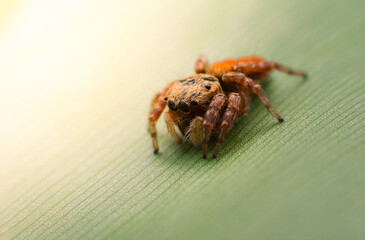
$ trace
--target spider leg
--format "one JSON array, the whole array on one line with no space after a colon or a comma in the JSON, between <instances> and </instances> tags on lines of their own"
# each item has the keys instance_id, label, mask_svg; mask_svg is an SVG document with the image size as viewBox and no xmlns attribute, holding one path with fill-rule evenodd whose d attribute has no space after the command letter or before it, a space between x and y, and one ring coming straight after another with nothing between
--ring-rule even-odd
<instances>
[{"instance_id":1,"label":"spider leg","mask_svg":"<svg viewBox=\"0 0 365 240\"><path fill-rule=\"evenodd\" d=\"M248 110L250 105L252 95L250 91L246 87L241 84L237 83L234 83L230 84L226 84L225 89L226 92L228 93L232 93L234 92L239 94L241 99L241 104L240 109L238 115L238 117L240 117L247 113Z\"/></svg>"},{"instance_id":2,"label":"spider leg","mask_svg":"<svg viewBox=\"0 0 365 240\"><path fill-rule=\"evenodd\" d=\"M164 115L164 119L166 123L167 129L170 134L175 141L180 144L182 143L182 140L177 133L175 127L176 124L177 126L177 118L173 115L171 111L166 111Z\"/></svg>"},{"instance_id":3,"label":"spider leg","mask_svg":"<svg viewBox=\"0 0 365 240\"><path fill-rule=\"evenodd\" d=\"M258 84L254 81L246 76L242 73L234 72L230 72L223 75L222 78L223 83L228 83L235 82L240 84L244 86L257 95L261 101L267 109L279 122L283 122L284 121L282 117L278 114L269 101L267 97L260 84Z\"/></svg>"},{"instance_id":4,"label":"spider leg","mask_svg":"<svg viewBox=\"0 0 365 240\"><path fill-rule=\"evenodd\" d=\"M224 94L216 94L209 106L203 121L204 130L203 151L203 158L206 158L207 153L208 143L209 142L212 129L213 128L220 117L220 113L222 108L225 106L226 98Z\"/></svg>"},{"instance_id":5,"label":"spider leg","mask_svg":"<svg viewBox=\"0 0 365 240\"><path fill-rule=\"evenodd\" d=\"M152 139L153 146L154 150L154 153L157 153L159 150L157 138L156 124L155 124L158 119L166 106L166 103L164 99L166 94L170 88L174 83L175 82L171 83L167 86L167 87L156 94L154 96L151 102L149 117L148 119L149 123L149 128Z\"/></svg>"},{"instance_id":6,"label":"spider leg","mask_svg":"<svg viewBox=\"0 0 365 240\"><path fill-rule=\"evenodd\" d=\"M203 118L199 116L196 116L191 122L190 124L186 135L189 140L196 146L201 146L204 139L204 133L203 122Z\"/></svg>"},{"instance_id":7,"label":"spider leg","mask_svg":"<svg viewBox=\"0 0 365 240\"><path fill-rule=\"evenodd\" d=\"M251 94L250 94L248 89L242 86L241 87L238 92L239 95L241 99L240 104L240 109L238 113L238 117L240 117L247 113L248 110L251 102Z\"/></svg>"},{"instance_id":8,"label":"spider leg","mask_svg":"<svg viewBox=\"0 0 365 240\"><path fill-rule=\"evenodd\" d=\"M228 105L225 111L220 128L221 128L217 144L216 145L214 150L213 157L216 158L220 149L222 143L226 134L230 129L233 125L234 121L237 119L241 105L241 98L239 94L237 93L230 93L228 101Z\"/></svg>"},{"instance_id":9,"label":"spider leg","mask_svg":"<svg viewBox=\"0 0 365 240\"><path fill-rule=\"evenodd\" d=\"M202 55L203 56L201 56L196 60L195 65L195 71L197 74L202 73L206 73L208 68L208 64L207 59L206 57Z\"/></svg>"},{"instance_id":10,"label":"spider leg","mask_svg":"<svg viewBox=\"0 0 365 240\"><path fill-rule=\"evenodd\" d=\"M304 71L300 71L292 69L286 66L273 62L263 61L261 62L241 63L239 63L233 67L233 71L243 73L247 75L254 73L258 73L269 72L274 69L287 73L287 74L301 76L306 79L308 76Z\"/></svg>"}]
</instances>

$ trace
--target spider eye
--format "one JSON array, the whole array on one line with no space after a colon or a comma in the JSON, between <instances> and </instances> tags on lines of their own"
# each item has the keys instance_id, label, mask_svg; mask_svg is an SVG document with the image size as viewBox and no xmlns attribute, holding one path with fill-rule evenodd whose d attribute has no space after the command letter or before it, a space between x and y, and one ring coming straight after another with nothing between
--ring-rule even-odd
<instances>
[{"instance_id":1,"label":"spider eye","mask_svg":"<svg viewBox=\"0 0 365 240\"><path fill-rule=\"evenodd\" d=\"M190 112L190 110L188 106L184 101L180 101L178 105L179 109L183 112L186 113Z\"/></svg>"},{"instance_id":2,"label":"spider eye","mask_svg":"<svg viewBox=\"0 0 365 240\"><path fill-rule=\"evenodd\" d=\"M169 100L168 103L168 107L173 111L177 111L177 106L175 105L173 101Z\"/></svg>"},{"instance_id":3,"label":"spider eye","mask_svg":"<svg viewBox=\"0 0 365 240\"><path fill-rule=\"evenodd\" d=\"M191 105L193 106L197 106L198 104L198 102L197 102L193 100L192 102L191 100Z\"/></svg>"},{"instance_id":4,"label":"spider eye","mask_svg":"<svg viewBox=\"0 0 365 240\"><path fill-rule=\"evenodd\" d=\"M205 85L205 88L209 90L211 89L211 86L209 85Z\"/></svg>"},{"instance_id":5,"label":"spider eye","mask_svg":"<svg viewBox=\"0 0 365 240\"><path fill-rule=\"evenodd\" d=\"M168 99L168 97L166 97L165 96L164 101L167 101Z\"/></svg>"}]
</instances>

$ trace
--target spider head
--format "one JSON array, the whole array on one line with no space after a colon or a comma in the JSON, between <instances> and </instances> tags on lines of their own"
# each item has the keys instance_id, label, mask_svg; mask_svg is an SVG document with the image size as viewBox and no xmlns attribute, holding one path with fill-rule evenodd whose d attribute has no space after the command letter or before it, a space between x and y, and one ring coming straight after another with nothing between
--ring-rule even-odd
<instances>
[{"instance_id":1,"label":"spider head","mask_svg":"<svg viewBox=\"0 0 365 240\"><path fill-rule=\"evenodd\" d=\"M211 75L207 74L197 74L192 76L178 80L171 88L168 94L164 99L167 103L168 106L171 111L180 112L184 114L190 113L193 109L207 109L212 98L217 94L223 92L222 88L217 78Z\"/></svg>"}]
</instances>

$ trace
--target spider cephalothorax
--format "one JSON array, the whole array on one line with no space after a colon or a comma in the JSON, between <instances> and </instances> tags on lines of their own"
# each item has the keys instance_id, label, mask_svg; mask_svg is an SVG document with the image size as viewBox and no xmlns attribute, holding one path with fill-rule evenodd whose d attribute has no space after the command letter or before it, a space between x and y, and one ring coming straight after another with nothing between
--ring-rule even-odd
<instances>
[{"instance_id":1,"label":"spider cephalothorax","mask_svg":"<svg viewBox=\"0 0 365 240\"><path fill-rule=\"evenodd\" d=\"M181 143L182 141L180 137L176 131L175 126L179 128L183 136L199 147L201 144L203 148L203 157L206 157L207 151L207 146L212 132L219 132L218 142L214 150L213 157L216 157L226 134L237 118L247 113L251 98L251 93L256 94L267 109L279 122L283 122L282 118L274 109L271 105L260 85L267 77L272 70L275 69L294 75L306 77L305 73L301 71L296 71L282 65L273 62L269 62L260 57L254 56L236 59L229 59L215 63L208 68L205 57L200 57L195 64L195 70L197 74L171 82L167 87L155 95L152 101L149 119L149 126L152 138L155 153L159 151L156 135L156 130L155 123L158 119L167 104L168 107L164 117L169 132L176 142Z\"/></svg>"},{"instance_id":2,"label":"spider cephalothorax","mask_svg":"<svg viewBox=\"0 0 365 240\"><path fill-rule=\"evenodd\" d=\"M207 74L197 74L189 77L178 80L169 90L166 97L164 99L167 103L167 105L171 111L178 112L185 114L190 113L192 108L206 110L208 107L210 102L217 93L223 93L219 80L215 77Z\"/></svg>"}]
</instances>

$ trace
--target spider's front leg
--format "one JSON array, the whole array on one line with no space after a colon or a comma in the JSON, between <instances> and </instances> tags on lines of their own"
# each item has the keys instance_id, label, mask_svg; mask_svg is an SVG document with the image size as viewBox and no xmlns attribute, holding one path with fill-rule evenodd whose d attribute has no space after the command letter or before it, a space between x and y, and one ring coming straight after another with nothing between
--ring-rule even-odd
<instances>
[{"instance_id":1,"label":"spider's front leg","mask_svg":"<svg viewBox=\"0 0 365 240\"><path fill-rule=\"evenodd\" d=\"M156 94L155 95L152 100L151 103L150 111L148 120L149 122L149 128L152 139L153 146L154 150L154 153L157 153L159 150L157 138L156 123L160 116L166 106L166 103L164 99L166 94L170 88L174 83L174 82L169 84L166 88Z\"/></svg>"},{"instance_id":2,"label":"spider's front leg","mask_svg":"<svg viewBox=\"0 0 365 240\"><path fill-rule=\"evenodd\" d=\"M206 73L208 68L208 64L207 59L205 56L201 56L196 60L195 65L195 71L197 74L202 73Z\"/></svg>"},{"instance_id":3,"label":"spider's front leg","mask_svg":"<svg viewBox=\"0 0 365 240\"><path fill-rule=\"evenodd\" d=\"M216 158L220 149L222 143L226 134L230 129L233 125L234 122L237 118L241 104L241 98L239 94L237 93L230 93L228 101L228 105L225 111L220 128L221 129L217 144L216 145L215 150L214 148L213 158Z\"/></svg>"},{"instance_id":4,"label":"spider's front leg","mask_svg":"<svg viewBox=\"0 0 365 240\"><path fill-rule=\"evenodd\" d=\"M234 82L240 84L244 86L251 91L256 94L267 109L279 122L283 122L284 120L283 119L273 107L269 101L267 97L260 84L257 83L243 74L244 73L230 72L223 75L222 78L223 83L230 83Z\"/></svg>"},{"instance_id":5,"label":"spider's front leg","mask_svg":"<svg viewBox=\"0 0 365 240\"><path fill-rule=\"evenodd\" d=\"M210 104L203 121L204 130L203 151L203 158L206 158L207 154L208 142L209 142L212 129L213 128L220 117L220 113L221 109L225 106L226 98L224 94L218 94L217 93Z\"/></svg>"}]
</instances>

